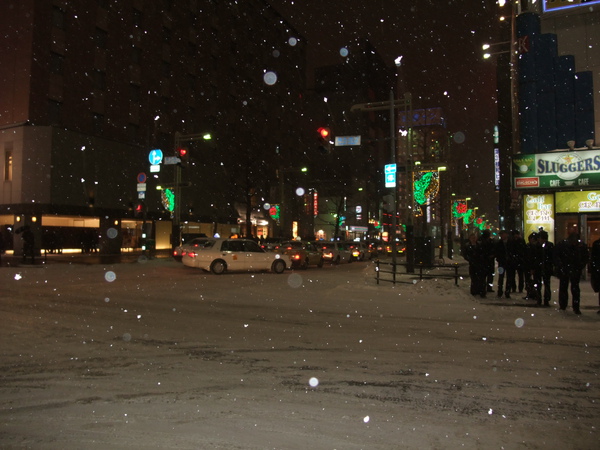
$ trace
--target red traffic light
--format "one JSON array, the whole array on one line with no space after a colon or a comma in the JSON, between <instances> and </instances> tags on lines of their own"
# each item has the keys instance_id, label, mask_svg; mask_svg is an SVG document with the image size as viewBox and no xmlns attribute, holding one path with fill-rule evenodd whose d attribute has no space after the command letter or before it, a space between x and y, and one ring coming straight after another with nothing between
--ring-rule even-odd
<instances>
[{"instance_id":1,"label":"red traffic light","mask_svg":"<svg viewBox=\"0 0 600 450\"><path fill-rule=\"evenodd\" d=\"M316 131L318 131L321 137L325 139L329 137L330 135L330 129L325 127L321 127Z\"/></svg>"},{"instance_id":2,"label":"red traffic light","mask_svg":"<svg viewBox=\"0 0 600 450\"><path fill-rule=\"evenodd\" d=\"M187 156L188 152L189 151L185 148L178 148L177 151L177 156L181 157L182 158Z\"/></svg>"}]
</instances>

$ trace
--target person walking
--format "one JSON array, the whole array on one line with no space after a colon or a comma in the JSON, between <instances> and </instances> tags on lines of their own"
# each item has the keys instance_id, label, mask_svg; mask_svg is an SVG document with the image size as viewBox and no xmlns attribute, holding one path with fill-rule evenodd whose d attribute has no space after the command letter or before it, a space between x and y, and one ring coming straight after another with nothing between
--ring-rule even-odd
<instances>
[{"instance_id":1,"label":"person walking","mask_svg":"<svg viewBox=\"0 0 600 450\"><path fill-rule=\"evenodd\" d=\"M548 240L548 232L542 229L539 233L539 240L541 244L543 253L542 275L543 299L543 306L548 307L550 306L551 296L551 281L554 271L554 243ZM599 251L600 249L600 243L599 245Z\"/></svg>"},{"instance_id":2,"label":"person walking","mask_svg":"<svg viewBox=\"0 0 600 450\"><path fill-rule=\"evenodd\" d=\"M590 278L592 289L593 287L594 292L598 294L599 308L600 306L600 238L599 240L594 241L591 248L590 269L591 278ZM600 308L597 313L600 314Z\"/></svg>"},{"instance_id":3,"label":"person walking","mask_svg":"<svg viewBox=\"0 0 600 450\"><path fill-rule=\"evenodd\" d=\"M556 245L554 261L556 273L559 279L559 306L560 310L566 310L568 303L568 295L569 283L572 297L572 305L574 313L578 315L581 314L580 307L580 280L582 272L589 260L589 253L586 245L580 241L578 233L572 231L567 238Z\"/></svg>"}]
</instances>

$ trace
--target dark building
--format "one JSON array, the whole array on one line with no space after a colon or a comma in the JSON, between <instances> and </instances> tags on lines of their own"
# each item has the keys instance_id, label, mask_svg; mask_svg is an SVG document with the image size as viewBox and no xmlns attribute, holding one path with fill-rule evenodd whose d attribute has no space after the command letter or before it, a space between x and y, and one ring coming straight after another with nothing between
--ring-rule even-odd
<instances>
[{"instance_id":1,"label":"dark building","mask_svg":"<svg viewBox=\"0 0 600 450\"><path fill-rule=\"evenodd\" d=\"M342 63L318 68L315 73L315 101L323 106L315 114L315 130L319 127L327 127L331 130L330 145L325 153L316 158L312 170L319 193L319 213L315 220L315 232L323 232L324 237L363 238L367 235L378 235L381 231L381 202L386 191L384 187L384 165L390 163L390 116L384 111L366 113L362 111L351 111L353 105L389 100L390 87L394 86L394 70L386 64L368 40L357 40L346 48L347 55ZM333 145L335 137L361 136L360 145Z\"/></svg>"},{"instance_id":2,"label":"dark building","mask_svg":"<svg viewBox=\"0 0 600 450\"><path fill-rule=\"evenodd\" d=\"M263 206L277 181L277 169L307 146L304 120L306 41L264 0L228 1L160 0L151 2L139 0L25 0L4 8L0 21L0 146L3 181L0 187L0 223L5 231L31 224L39 243L43 236L61 234L63 247L76 247L86 229L100 236L100 245L108 252L138 246L142 222L152 223L151 232L160 247L168 247L172 221L181 222L184 232L229 234L234 232L268 234L273 226L263 219ZM179 211L172 212L163 187L175 184L178 165L159 164L160 172L150 172L149 151L160 149L165 157L175 156L177 144L189 150L180 173ZM211 141L200 138L210 133ZM21 239L13 239L18 249Z\"/></svg>"},{"instance_id":3,"label":"dark building","mask_svg":"<svg viewBox=\"0 0 600 450\"><path fill-rule=\"evenodd\" d=\"M501 224L509 228L522 226L525 235L544 229L550 234L550 240L559 241L576 230L589 245L600 236L600 203L596 202L597 189L600 185L600 171L595 163L600 154L597 140L600 122L600 86L599 54L600 0L551 1L520 1L513 9L512 51L513 61L512 86L499 84L500 154L501 180L499 193ZM508 65L506 60L499 59L499 71L504 67L504 80L508 81ZM516 100L510 112L508 103L511 97ZM510 133L513 139L506 139Z\"/></svg>"}]
</instances>

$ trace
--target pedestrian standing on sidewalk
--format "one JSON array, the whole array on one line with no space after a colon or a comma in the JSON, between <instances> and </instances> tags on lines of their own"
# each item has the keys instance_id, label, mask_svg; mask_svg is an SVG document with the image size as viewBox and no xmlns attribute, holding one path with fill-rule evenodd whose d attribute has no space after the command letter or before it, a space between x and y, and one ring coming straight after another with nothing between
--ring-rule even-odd
<instances>
[{"instance_id":1,"label":"pedestrian standing on sidewalk","mask_svg":"<svg viewBox=\"0 0 600 450\"><path fill-rule=\"evenodd\" d=\"M580 280L582 271L587 265L589 258L589 253L586 245L580 241L578 232L571 232L568 238L556 245L554 262L557 275L559 279L559 304L560 310L566 310L568 303L568 296L569 284L571 285L572 305L574 313L578 315L581 314L580 307Z\"/></svg>"},{"instance_id":2,"label":"pedestrian standing on sidewalk","mask_svg":"<svg viewBox=\"0 0 600 450\"><path fill-rule=\"evenodd\" d=\"M463 257L469 262L469 273L471 281L470 290L471 296L479 295L483 298L485 298L486 294L485 271L483 269L483 260L481 254L481 249L476 234L473 233L469 235L468 241L465 246L463 252Z\"/></svg>"},{"instance_id":3,"label":"pedestrian standing on sidewalk","mask_svg":"<svg viewBox=\"0 0 600 450\"><path fill-rule=\"evenodd\" d=\"M543 262L543 249L539 240L538 233L533 232L529 235L528 239L529 243L527 244L525 257L524 272L526 283L526 289L527 295L524 299L536 301L537 306L540 306L542 300L541 291Z\"/></svg>"},{"instance_id":4,"label":"pedestrian standing on sidewalk","mask_svg":"<svg viewBox=\"0 0 600 450\"><path fill-rule=\"evenodd\" d=\"M24 264L29 256L32 265L34 264L35 254L35 239L34 235L29 226L25 226L22 233L23 247L23 262Z\"/></svg>"},{"instance_id":5,"label":"pedestrian standing on sidewalk","mask_svg":"<svg viewBox=\"0 0 600 450\"><path fill-rule=\"evenodd\" d=\"M592 243L590 263L591 285L593 289L598 295L599 307L600 305L600 238ZM599 308L598 314L600 314L600 310Z\"/></svg>"},{"instance_id":6,"label":"pedestrian standing on sidewalk","mask_svg":"<svg viewBox=\"0 0 600 450\"><path fill-rule=\"evenodd\" d=\"M485 229L482 233L478 243L479 243L481 255L483 262L484 277L485 293L493 292L495 263L495 244L491 237L491 232Z\"/></svg>"},{"instance_id":7,"label":"pedestrian standing on sidewalk","mask_svg":"<svg viewBox=\"0 0 600 450\"><path fill-rule=\"evenodd\" d=\"M539 233L539 238L543 251L543 262L542 271L543 301L545 307L549 307L551 300L551 279L554 273L554 243L548 240L548 232L542 229ZM600 249L600 243L599 245L599 251Z\"/></svg>"},{"instance_id":8,"label":"pedestrian standing on sidewalk","mask_svg":"<svg viewBox=\"0 0 600 450\"><path fill-rule=\"evenodd\" d=\"M508 255L507 246L509 234L505 229L500 232L500 237L495 246L495 256L497 263L498 280L497 285L497 297L502 297L504 292L509 293L510 291L510 284L507 272L507 257Z\"/></svg>"}]
</instances>

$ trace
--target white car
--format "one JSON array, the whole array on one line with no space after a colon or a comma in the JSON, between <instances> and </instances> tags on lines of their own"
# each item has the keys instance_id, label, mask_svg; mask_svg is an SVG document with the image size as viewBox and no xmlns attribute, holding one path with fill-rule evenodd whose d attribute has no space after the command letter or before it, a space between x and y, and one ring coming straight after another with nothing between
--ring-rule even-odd
<instances>
[{"instance_id":1,"label":"white car","mask_svg":"<svg viewBox=\"0 0 600 450\"><path fill-rule=\"evenodd\" d=\"M185 266L199 268L217 274L221 274L227 271L263 271L268 270L280 274L292 266L289 256L265 251L255 241L244 239L226 239L208 238L204 244L188 251L181 260Z\"/></svg>"},{"instance_id":2,"label":"white car","mask_svg":"<svg viewBox=\"0 0 600 450\"><path fill-rule=\"evenodd\" d=\"M353 241L348 243L352 253L353 259L356 261L363 261L367 259L371 259L372 255L371 251L366 243L357 241Z\"/></svg>"},{"instance_id":3,"label":"white car","mask_svg":"<svg viewBox=\"0 0 600 450\"><path fill-rule=\"evenodd\" d=\"M334 264L338 264L341 262L352 262L352 254L349 248L342 242L337 241L335 242L323 241L319 241L315 244L321 249L323 256L323 260Z\"/></svg>"}]
</instances>

